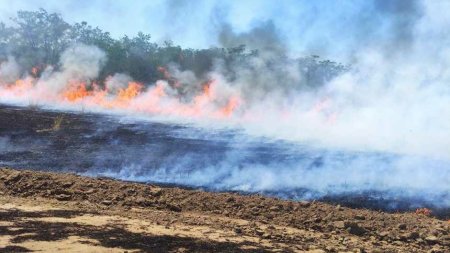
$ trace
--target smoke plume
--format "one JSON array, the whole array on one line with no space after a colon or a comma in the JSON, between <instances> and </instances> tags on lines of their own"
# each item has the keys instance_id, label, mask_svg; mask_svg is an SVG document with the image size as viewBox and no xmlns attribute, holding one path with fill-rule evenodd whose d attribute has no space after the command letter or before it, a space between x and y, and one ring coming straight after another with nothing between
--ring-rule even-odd
<instances>
[{"instance_id":1,"label":"smoke plume","mask_svg":"<svg viewBox=\"0 0 450 253\"><path fill-rule=\"evenodd\" d=\"M6 62L1 63L0 66L0 80L1 80L0 84L5 83L9 83L14 82L14 81L19 79L21 74L21 70L19 65L15 60L13 57L9 57Z\"/></svg>"}]
</instances>

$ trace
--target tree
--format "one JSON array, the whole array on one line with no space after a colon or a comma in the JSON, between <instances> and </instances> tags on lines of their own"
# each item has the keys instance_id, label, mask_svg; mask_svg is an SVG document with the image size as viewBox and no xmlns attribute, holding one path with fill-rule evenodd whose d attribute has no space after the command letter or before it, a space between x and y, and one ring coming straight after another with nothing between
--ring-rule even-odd
<instances>
[{"instance_id":1,"label":"tree","mask_svg":"<svg viewBox=\"0 0 450 253\"><path fill-rule=\"evenodd\" d=\"M43 9L35 12L25 11L19 11L16 18L12 19L16 27L11 28L8 44L9 42L11 53L14 54L22 65L31 66L43 64L57 65L60 55L70 42L68 35L70 25L63 20L60 15L55 13L50 14Z\"/></svg>"}]
</instances>

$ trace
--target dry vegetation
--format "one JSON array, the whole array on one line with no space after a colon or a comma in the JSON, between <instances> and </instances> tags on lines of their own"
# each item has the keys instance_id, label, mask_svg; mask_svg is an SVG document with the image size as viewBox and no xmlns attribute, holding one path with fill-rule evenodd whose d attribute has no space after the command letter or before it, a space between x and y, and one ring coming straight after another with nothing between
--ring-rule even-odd
<instances>
[{"instance_id":1,"label":"dry vegetation","mask_svg":"<svg viewBox=\"0 0 450 253\"><path fill-rule=\"evenodd\" d=\"M43 132L52 132L59 131L61 128L62 123L64 119L64 118L61 114L54 119L52 127L49 128L36 130L36 132L40 133Z\"/></svg>"}]
</instances>

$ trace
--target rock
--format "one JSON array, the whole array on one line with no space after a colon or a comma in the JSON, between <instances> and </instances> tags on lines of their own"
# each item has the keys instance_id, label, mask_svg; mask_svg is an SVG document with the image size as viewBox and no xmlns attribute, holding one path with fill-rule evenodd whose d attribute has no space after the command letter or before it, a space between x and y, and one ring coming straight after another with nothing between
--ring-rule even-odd
<instances>
[{"instance_id":1,"label":"rock","mask_svg":"<svg viewBox=\"0 0 450 253\"><path fill-rule=\"evenodd\" d=\"M112 204L112 201L108 200L103 200L101 203L104 205L108 205L108 206Z\"/></svg>"},{"instance_id":2,"label":"rock","mask_svg":"<svg viewBox=\"0 0 450 253\"><path fill-rule=\"evenodd\" d=\"M436 245L432 247L433 248L429 250L428 253L445 253L446 251L437 245Z\"/></svg>"},{"instance_id":3,"label":"rock","mask_svg":"<svg viewBox=\"0 0 450 253\"><path fill-rule=\"evenodd\" d=\"M366 219L365 216L361 215L356 215L353 217L357 220L365 220Z\"/></svg>"},{"instance_id":4,"label":"rock","mask_svg":"<svg viewBox=\"0 0 450 253\"><path fill-rule=\"evenodd\" d=\"M268 209L271 211L280 211L281 209L281 207L277 205L275 206L273 206Z\"/></svg>"},{"instance_id":5,"label":"rock","mask_svg":"<svg viewBox=\"0 0 450 253\"><path fill-rule=\"evenodd\" d=\"M402 224L404 223L400 224L396 227L401 230L405 230L407 228L406 224Z\"/></svg>"},{"instance_id":6,"label":"rock","mask_svg":"<svg viewBox=\"0 0 450 253\"><path fill-rule=\"evenodd\" d=\"M120 195L116 194L118 195L114 195L114 197L112 199L116 201L120 201L124 200L124 197Z\"/></svg>"},{"instance_id":7,"label":"rock","mask_svg":"<svg viewBox=\"0 0 450 253\"><path fill-rule=\"evenodd\" d=\"M262 236L262 238L267 239L271 239L272 237L270 233L264 233Z\"/></svg>"},{"instance_id":8,"label":"rock","mask_svg":"<svg viewBox=\"0 0 450 253\"><path fill-rule=\"evenodd\" d=\"M135 199L135 203L141 206L149 206L150 204L149 202L146 198L142 197L138 197Z\"/></svg>"},{"instance_id":9,"label":"rock","mask_svg":"<svg viewBox=\"0 0 450 253\"><path fill-rule=\"evenodd\" d=\"M302 201L298 202L299 204L299 206L303 207L307 207L311 206L311 202L307 201Z\"/></svg>"},{"instance_id":10,"label":"rock","mask_svg":"<svg viewBox=\"0 0 450 253\"><path fill-rule=\"evenodd\" d=\"M401 246L403 243L401 241L395 240L397 241L393 241L392 244L397 246Z\"/></svg>"},{"instance_id":11,"label":"rock","mask_svg":"<svg viewBox=\"0 0 450 253\"><path fill-rule=\"evenodd\" d=\"M22 176L20 172L19 171L15 171L10 174L10 175L6 177L5 182L6 183L11 184L9 183L13 183L19 180Z\"/></svg>"},{"instance_id":12,"label":"rock","mask_svg":"<svg viewBox=\"0 0 450 253\"><path fill-rule=\"evenodd\" d=\"M237 234L242 234L242 229L237 227L235 229L234 227L234 232Z\"/></svg>"},{"instance_id":13,"label":"rock","mask_svg":"<svg viewBox=\"0 0 450 253\"><path fill-rule=\"evenodd\" d=\"M446 233L450 232L450 230L445 228L441 226L438 226L434 229L437 229L435 230L444 234L448 234Z\"/></svg>"},{"instance_id":14,"label":"rock","mask_svg":"<svg viewBox=\"0 0 450 253\"><path fill-rule=\"evenodd\" d=\"M255 233L257 236L262 236L264 233L265 232L257 229L256 228Z\"/></svg>"},{"instance_id":15,"label":"rock","mask_svg":"<svg viewBox=\"0 0 450 253\"><path fill-rule=\"evenodd\" d=\"M332 220L333 216L334 217L330 212L328 215L323 218L326 220Z\"/></svg>"},{"instance_id":16,"label":"rock","mask_svg":"<svg viewBox=\"0 0 450 253\"><path fill-rule=\"evenodd\" d=\"M405 235L407 239L411 239L415 240L415 239L419 238L419 233L415 231L411 232L410 232Z\"/></svg>"},{"instance_id":17,"label":"rock","mask_svg":"<svg viewBox=\"0 0 450 253\"><path fill-rule=\"evenodd\" d=\"M163 192L161 188L154 188L156 189L152 189L151 194L152 196L157 197L161 196Z\"/></svg>"},{"instance_id":18,"label":"rock","mask_svg":"<svg viewBox=\"0 0 450 253\"><path fill-rule=\"evenodd\" d=\"M436 236L432 235L431 236L427 236L425 239L425 241L427 241L429 243L436 243L438 242L438 238Z\"/></svg>"},{"instance_id":19,"label":"rock","mask_svg":"<svg viewBox=\"0 0 450 253\"><path fill-rule=\"evenodd\" d=\"M326 246L326 248L325 248L327 251L332 252L336 251L334 247L330 246Z\"/></svg>"},{"instance_id":20,"label":"rock","mask_svg":"<svg viewBox=\"0 0 450 253\"><path fill-rule=\"evenodd\" d=\"M378 236L385 237L389 236L390 233L386 231L383 231L377 234L380 235Z\"/></svg>"},{"instance_id":21,"label":"rock","mask_svg":"<svg viewBox=\"0 0 450 253\"><path fill-rule=\"evenodd\" d=\"M86 194L91 194L95 192L96 191L92 188L89 189L83 192Z\"/></svg>"},{"instance_id":22,"label":"rock","mask_svg":"<svg viewBox=\"0 0 450 253\"><path fill-rule=\"evenodd\" d=\"M179 212L183 211L182 210L181 207L175 205L169 204L168 203L167 207L170 211Z\"/></svg>"},{"instance_id":23,"label":"rock","mask_svg":"<svg viewBox=\"0 0 450 253\"><path fill-rule=\"evenodd\" d=\"M251 210L253 213L258 214L260 211L261 210L257 207L253 207Z\"/></svg>"},{"instance_id":24,"label":"rock","mask_svg":"<svg viewBox=\"0 0 450 253\"><path fill-rule=\"evenodd\" d=\"M326 253L326 251L319 249L312 249L314 250L309 250L305 252L312 253Z\"/></svg>"},{"instance_id":25,"label":"rock","mask_svg":"<svg viewBox=\"0 0 450 253\"><path fill-rule=\"evenodd\" d=\"M361 228L357 223L346 223L345 226L350 234L355 234L353 235L361 236L365 234L366 232L366 228L365 230L362 226Z\"/></svg>"},{"instance_id":26,"label":"rock","mask_svg":"<svg viewBox=\"0 0 450 253\"><path fill-rule=\"evenodd\" d=\"M334 223L333 221L333 225L335 228L339 228L342 229L346 227L345 224L345 222L343 221L335 221Z\"/></svg>"},{"instance_id":27,"label":"rock","mask_svg":"<svg viewBox=\"0 0 450 253\"><path fill-rule=\"evenodd\" d=\"M64 182L63 181L62 186L67 188L72 186L74 183L74 182L67 181L69 182Z\"/></svg>"},{"instance_id":28,"label":"rock","mask_svg":"<svg viewBox=\"0 0 450 253\"><path fill-rule=\"evenodd\" d=\"M235 202L235 198L233 197L228 197L226 200L226 202L231 203L231 202Z\"/></svg>"},{"instance_id":29,"label":"rock","mask_svg":"<svg viewBox=\"0 0 450 253\"><path fill-rule=\"evenodd\" d=\"M59 194L55 196L56 199L60 201L67 201L71 199L71 195L65 194Z\"/></svg>"}]
</instances>

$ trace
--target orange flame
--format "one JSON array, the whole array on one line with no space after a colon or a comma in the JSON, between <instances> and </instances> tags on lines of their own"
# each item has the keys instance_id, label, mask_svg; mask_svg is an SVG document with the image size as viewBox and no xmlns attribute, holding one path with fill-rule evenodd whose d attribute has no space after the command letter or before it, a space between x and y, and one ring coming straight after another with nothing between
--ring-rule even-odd
<instances>
[{"instance_id":1,"label":"orange flame","mask_svg":"<svg viewBox=\"0 0 450 253\"><path fill-rule=\"evenodd\" d=\"M63 94L63 97L67 100L71 102L72 102L83 99L84 98L92 94L92 93L88 91L86 87L86 83L75 83L75 84L70 86Z\"/></svg>"},{"instance_id":2,"label":"orange flame","mask_svg":"<svg viewBox=\"0 0 450 253\"><path fill-rule=\"evenodd\" d=\"M107 88L94 82L72 80L59 92L53 94L51 90L46 89L45 82L33 77L29 77L22 80L18 80L12 84L3 84L0 88L0 98L3 96L15 96L22 99L26 98L30 95L43 102L54 103L63 102L76 104L82 102L84 106L100 107L106 109L124 109L132 111L137 111L155 114L162 114L186 117L197 117L204 116L219 119L231 116L241 104L241 98L236 94L230 95L226 95L222 93L217 93L218 84L216 80L210 80L202 84L197 94L190 98L180 96L182 95L171 82L159 81L153 86L145 87L142 83L134 82L129 82L127 86L116 91ZM167 70L161 68L166 77L171 78ZM36 73L40 70L35 68L32 73Z\"/></svg>"},{"instance_id":3,"label":"orange flame","mask_svg":"<svg viewBox=\"0 0 450 253\"><path fill-rule=\"evenodd\" d=\"M232 115L232 114L239 105L239 98L235 96L232 96L228 101L227 105L221 109L221 111L223 114L223 115L228 117Z\"/></svg>"},{"instance_id":4,"label":"orange flame","mask_svg":"<svg viewBox=\"0 0 450 253\"><path fill-rule=\"evenodd\" d=\"M432 212L430 209L426 208L418 208L420 209L416 209L415 214L429 216L433 213Z\"/></svg>"},{"instance_id":5,"label":"orange flame","mask_svg":"<svg viewBox=\"0 0 450 253\"><path fill-rule=\"evenodd\" d=\"M143 87L143 85L139 83L135 82L130 82L127 87L128 88L121 89L118 91L117 98L122 101L129 101L139 95Z\"/></svg>"}]
</instances>

